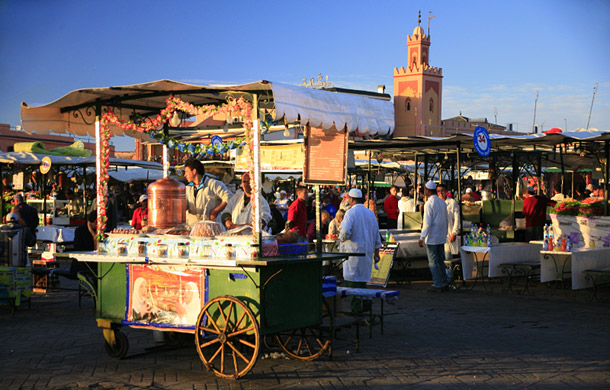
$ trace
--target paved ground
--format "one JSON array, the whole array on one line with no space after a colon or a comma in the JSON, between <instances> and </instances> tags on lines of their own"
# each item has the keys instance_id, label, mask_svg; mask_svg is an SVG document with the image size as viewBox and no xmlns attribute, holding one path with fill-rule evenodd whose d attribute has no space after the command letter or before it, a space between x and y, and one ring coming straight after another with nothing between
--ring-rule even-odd
<instances>
[{"instance_id":1,"label":"paved ground","mask_svg":"<svg viewBox=\"0 0 610 390\"><path fill-rule=\"evenodd\" d=\"M6 306L0 307L0 389L7 389L278 389L356 389L360 388L383 389L395 388L428 389L610 389L610 301L590 302L584 292L566 298L561 292L547 297L547 289L538 286L535 297L501 294L502 285L496 285L491 293L478 287L471 291L460 290L439 294L425 292L425 283L390 288L400 288L401 295L396 305L387 307L385 335L381 337L378 326L372 340L362 329L360 353L355 353L353 346L343 341L335 343L333 361L323 358L313 362L303 362L284 359L259 359L251 372L239 381L219 379L204 370L194 347L189 344L179 349L151 352L146 349L155 346L151 331L124 329L130 341L130 353L124 360L114 360L104 353L102 333L96 326L90 298L85 300L83 308L79 310L76 292L64 291L35 295L30 309L21 308L12 319ZM343 330L344 337L353 330ZM70 286L64 279L62 286Z\"/></svg>"}]
</instances>

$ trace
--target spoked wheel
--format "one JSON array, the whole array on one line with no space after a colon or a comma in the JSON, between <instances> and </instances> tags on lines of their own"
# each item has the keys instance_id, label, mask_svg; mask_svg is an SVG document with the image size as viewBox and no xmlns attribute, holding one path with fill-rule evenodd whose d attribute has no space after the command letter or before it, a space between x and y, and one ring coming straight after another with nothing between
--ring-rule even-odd
<instances>
[{"instance_id":1,"label":"spoked wheel","mask_svg":"<svg viewBox=\"0 0 610 390\"><path fill-rule=\"evenodd\" d=\"M129 344L127 336L115 329L114 334L115 344L111 345L108 341L105 341L105 351L110 357L117 358L121 359L126 356L129 348Z\"/></svg>"},{"instance_id":2,"label":"spoked wheel","mask_svg":"<svg viewBox=\"0 0 610 390\"><path fill-rule=\"evenodd\" d=\"M240 300L232 296L220 296L211 300L204 306L198 318L196 328L196 346L200 357L206 368L221 377L236 379L243 376L252 368L256 361L260 350L260 336L259 327L253 312Z\"/></svg>"},{"instance_id":3,"label":"spoked wheel","mask_svg":"<svg viewBox=\"0 0 610 390\"><path fill-rule=\"evenodd\" d=\"M276 335L276 340L284 352L292 358L300 360L309 361L316 359L325 353L332 355L332 340L334 321L334 317L326 300L322 300L322 307L323 315L321 324L313 327L309 327L291 330L286 332L282 332Z\"/></svg>"}]
</instances>

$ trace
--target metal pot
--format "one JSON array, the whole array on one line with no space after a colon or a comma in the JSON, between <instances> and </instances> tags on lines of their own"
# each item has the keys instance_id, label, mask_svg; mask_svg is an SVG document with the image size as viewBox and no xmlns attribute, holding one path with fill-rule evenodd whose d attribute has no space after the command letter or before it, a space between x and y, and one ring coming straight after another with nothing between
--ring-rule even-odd
<instances>
[{"instance_id":1,"label":"metal pot","mask_svg":"<svg viewBox=\"0 0 610 390\"><path fill-rule=\"evenodd\" d=\"M147 192L148 198L148 224L153 227L158 228L170 228L186 222L186 198L185 185L178 181L168 178L164 178L156 181L148 186Z\"/></svg>"}]
</instances>

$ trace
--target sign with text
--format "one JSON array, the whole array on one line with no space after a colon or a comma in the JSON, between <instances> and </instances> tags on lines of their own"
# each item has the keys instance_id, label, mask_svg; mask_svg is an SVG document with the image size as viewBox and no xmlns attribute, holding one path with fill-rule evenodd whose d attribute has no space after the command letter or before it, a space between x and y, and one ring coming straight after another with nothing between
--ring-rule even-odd
<instances>
[{"instance_id":1,"label":"sign with text","mask_svg":"<svg viewBox=\"0 0 610 390\"><path fill-rule=\"evenodd\" d=\"M398 247L398 244L389 244L379 249L380 255L380 260L376 266L373 260L371 279L367 284L372 285L386 287L388 282L396 251Z\"/></svg>"},{"instance_id":2,"label":"sign with text","mask_svg":"<svg viewBox=\"0 0 610 390\"><path fill-rule=\"evenodd\" d=\"M334 185L343 185L346 183L347 169L346 165L347 161L347 152L348 140L347 131L325 130L308 126L306 131L304 183L309 184Z\"/></svg>"},{"instance_id":3,"label":"sign with text","mask_svg":"<svg viewBox=\"0 0 610 390\"><path fill-rule=\"evenodd\" d=\"M261 171L302 171L305 163L305 154L303 144L291 144L287 145L262 145L260 148L260 153ZM237 153L235 167L236 171L244 171L248 170L248 164L245 158L245 155L240 148Z\"/></svg>"}]
</instances>

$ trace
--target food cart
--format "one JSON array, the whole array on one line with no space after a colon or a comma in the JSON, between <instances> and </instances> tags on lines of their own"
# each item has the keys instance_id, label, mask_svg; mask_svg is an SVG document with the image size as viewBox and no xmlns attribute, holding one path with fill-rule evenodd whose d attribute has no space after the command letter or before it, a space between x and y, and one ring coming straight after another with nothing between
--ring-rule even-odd
<instances>
[{"instance_id":1,"label":"food cart","mask_svg":"<svg viewBox=\"0 0 610 390\"><path fill-rule=\"evenodd\" d=\"M322 262L345 258L343 254L322 254L278 256L253 260L229 260L211 259L194 263L188 259L109 255L102 255L95 253L74 254L78 261L98 262L97 322L104 334L106 352L113 357L122 358L127 354L129 345L127 337L119 330L124 326L166 331L168 338L175 338L176 333L194 334L197 352L206 368L221 377L238 378L250 371L260 354L262 336L274 335L278 344L288 356L302 360L312 360L331 352L332 316L322 296ZM142 283L148 283L146 294L155 305L150 316L142 316L137 307ZM182 303L190 312L176 309ZM191 295L191 301L185 304L185 295Z\"/></svg>"},{"instance_id":2,"label":"food cart","mask_svg":"<svg viewBox=\"0 0 610 390\"><path fill-rule=\"evenodd\" d=\"M277 122L284 133L302 131L306 140L304 170L307 184L327 184L329 177L345 184L348 132L356 132L361 136L392 133L394 122L393 104L389 95L370 96L316 90L263 81L239 86L206 87L164 80L145 84L75 91L43 107L22 106L22 122L25 130L68 132L90 135L95 122L97 166L98 233L103 231L105 220L104 198L108 179L108 147L111 134L138 136L150 141L152 137L164 145L163 164L165 172L169 168L168 147L199 156L237 149L246 155L245 161L251 180L253 234L248 236L225 236L219 234L203 237L175 236L168 233L143 236L121 232L109 236L100 246L101 252L72 254L80 261L97 263L97 323L104 333L106 350L111 356L122 357L128 352L128 340L119 328L126 326L165 331L167 335L194 334L197 350L206 368L221 377L236 378L243 376L254 366L261 347L261 336L274 335L279 345L289 357L310 361L331 350L332 317L322 298L322 263L346 258L347 254L301 253L302 244L289 244L282 250L278 244L264 242L260 223L261 139ZM193 129L182 128L178 111L201 119L215 117L227 122L216 131L216 142L195 144L172 138L175 134Z\"/></svg>"}]
</instances>

